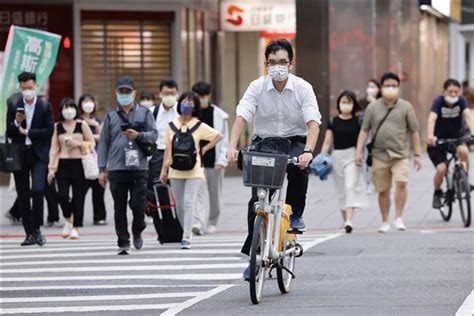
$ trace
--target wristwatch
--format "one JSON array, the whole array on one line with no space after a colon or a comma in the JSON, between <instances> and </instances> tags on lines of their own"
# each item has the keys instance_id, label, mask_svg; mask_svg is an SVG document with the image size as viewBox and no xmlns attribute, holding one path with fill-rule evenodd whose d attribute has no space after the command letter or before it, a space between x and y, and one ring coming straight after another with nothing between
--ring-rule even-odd
<instances>
[{"instance_id":1,"label":"wristwatch","mask_svg":"<svg viewBox=\"0 0 474 316\"><path fill-rule=\"evenodd\" d=\"M303 151L303 153L309 153L313 154L313 150L309 147L305 147Z\"/></svg>"}]
</instances>

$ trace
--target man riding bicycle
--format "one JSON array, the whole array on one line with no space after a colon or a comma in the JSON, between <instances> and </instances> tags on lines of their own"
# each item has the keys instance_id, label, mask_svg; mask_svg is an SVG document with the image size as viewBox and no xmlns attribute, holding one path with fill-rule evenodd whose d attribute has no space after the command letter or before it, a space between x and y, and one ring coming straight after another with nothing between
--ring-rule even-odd
<instances>
[{"instance_id":1,"label":"man riding bicycle","mask_svg":"<svg viewBox=\"0 0 474 316\"><path fill-rule=\"evenodd\" d=\"M444 177L447 172L447 155L446 148L437 144L437 139L453 139L462 137L463 127L463 120L469 128L472 136L474 133L474 128L467 102L465 98L461 96L461 85L456 79L449 79L444 82L444 92L442 96L438 96L433 102L432 108L428 120L427 132L428 150L429 156L436 168L434 183L435 190L433 198L433 208L437 209L442 207L442 192L441 187ZM465 143L457 147L457 152L467 171L469 171L469 150Z\"/></svg>"},{"instance_id":2,"label":"man riding bicycle","mask_svg":"<svg viewBox=\"0 0 474 316\"><path fill-rule=\"evenodd\" d=\"M270 42L265 51L266 65L269 75L261 77L251 83L239 103L236 110L236 119L233 126L227 153L227 159L231 162L236 162L238 155L237 146L239 139L247 124L255 120L253 144L270 137L287 138L291 143L290 155L299 157L299 167L292 165L288 166L288 186L286 198L286 203L292 206L291 229L302 232L306 229L302 216L305 207L309 176L306 170L309 163L312 159L318 136L321 116L312 86L305 80L289 73L294 64L293 57L293 49L290 41L280 39ZM249 234L240 252L249 255L255 217L254 204L258 199L255 187L248 205L248 228ZM244 272L244 279L249 280L249 267Z\"/></svg>"}]
</instances>

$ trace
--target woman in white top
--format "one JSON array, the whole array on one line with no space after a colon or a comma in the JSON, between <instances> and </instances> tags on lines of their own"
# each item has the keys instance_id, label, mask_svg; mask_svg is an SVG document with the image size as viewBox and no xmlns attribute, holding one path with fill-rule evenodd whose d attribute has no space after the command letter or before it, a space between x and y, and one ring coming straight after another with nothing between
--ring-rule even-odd
<instances>
[{"instance_id":1,"label":"woman in white top","mask_svg":"<svg viewBox=\"0 0 474 316\"><path fill-rule=\"evenodd\" d=\"M160 177L160 182L165 183L169 179L176 198L176 206L179 219L183 228L183 237L181 243L182 249L190 249L191 245L192 229L193 220L194 216L193 211L196 201L199 188L204 178L204 169L201 163L201 155L214 147L218 142L222 140L223 135L198 119L200 115L200 103L199 98L195 93L189 92L184 92L178 100L178 112L180 116L171 122L166 132L166 146L163 165ZM195 164L189 163L189 166L184 163L180 164L183 153L178 154L174 147L177 147L179 135L186 131L191 132L194 140L195 158ZM199 145L201 140L210 141L207 145L201 148ZM182 133L177 135L176 131L180 131ZM182 139L187 138L184 135Z\"/></svg>"}]
</instances>

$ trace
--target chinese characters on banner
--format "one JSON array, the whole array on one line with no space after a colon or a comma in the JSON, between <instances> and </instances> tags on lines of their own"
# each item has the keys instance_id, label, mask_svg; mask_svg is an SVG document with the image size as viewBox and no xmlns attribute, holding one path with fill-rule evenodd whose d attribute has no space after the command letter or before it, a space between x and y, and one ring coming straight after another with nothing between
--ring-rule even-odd
<instances>
[{"instance_id":1,"label":"chinese characters on banner","mask_svg":"<svg viewBox=\"0 0 474 316\"><path fill-rule=\"evenodd\" d=\"M226 2L221 2L221 15L220 19L223 30L228 31L254 31L295 33L296 29L296 10L294 2L282 3L273 3L269 1L259 2L228 1Z\"/></svg>"},{"instance_id":2,"label":"chinese characters on banner","mask_svg":"<svg viewBox=\"0 0 474 316\"><path fill-rule=\"evenodd\" d=\"M38 86L42 86L46 81L54 68L58 52L61 39L60 35L38 30L11 25L10 29L4 55L3 64L3 71L0 80L1 91L0 98L0 133L4 133L6 120L6 101L10 95L18 90L18 85L17 76L22 72L32 72L36 74Z\"/></svg>"}]
</instances>

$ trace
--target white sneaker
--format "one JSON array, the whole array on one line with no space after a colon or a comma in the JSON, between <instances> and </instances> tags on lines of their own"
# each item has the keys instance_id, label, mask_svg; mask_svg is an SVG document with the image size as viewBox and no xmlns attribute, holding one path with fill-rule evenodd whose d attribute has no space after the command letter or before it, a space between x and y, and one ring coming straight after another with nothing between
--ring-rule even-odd
<instances>
[{"instance_id":1,"label":"white sneaker","mask_svg":"<svg viewBox=\"0 0 474 316\"><path fill-rule=\"evenodd\" d=\"M77 228L73 228L71 231L70 236L69 234L69 239L74 240L78 240L79 238L79 234Z\"/></svg>"},{"instance_id":2,"label":"white sneaker","mask_svg":"<svg viewBox=\"0 0 474 316\"><path fill-rule=\"evenodd\" d=\"M378 232L381 233L385 233L389 231L390 231L391 227L389 223L387 222L383 222L382 226L378 229Z\"/></svg>"},{"instance_id":3,"label":"white sneaker","mask_svg":"<svg viewBox=\"0 0 474 316\"><path fill-rule=\"evenodd\" d=\"M62 233L62 237L64 238L68 238L70 236L71 232L73 229L73 224L71 222L65 221L64 227Z\"/></svg>"},{"instance_id":4,"label":"white sneaker","mask_svg":"<svg viewBox=\"0 0 474 316\"><path fill-rule=\"evenodd\" d=\"M217 229L218 228L214 225L209 225L206 230L205 233L208 234L212 234L216 233Z\"/></svg>"},{"instance_id":5,"label":"white sneaker","mask_svg":"<svg viewBox=\"0 0 474 316\"><path fill-rule=\"evenodd\" d=\"M200 236L204 234L204 233L201 227L197 226L193 226L192 229L192 233L195 235Z\"/></svg>"},{"instance_id":6,"label":"white sneaker","mask_svg":"<svg viewBox=\"0 0 474 316\"><path fill-rule=\"evenodd\" d=\"M406 227L403 222L401 218L399 217L398 219L397 217L393 223L394 226L397 230L404 231L406 230Z\"/></svg>"}]
</instances>

